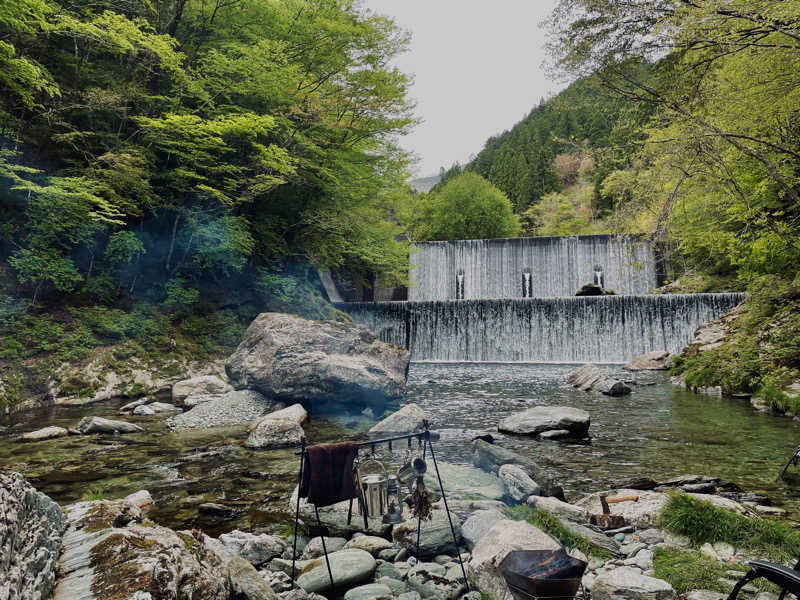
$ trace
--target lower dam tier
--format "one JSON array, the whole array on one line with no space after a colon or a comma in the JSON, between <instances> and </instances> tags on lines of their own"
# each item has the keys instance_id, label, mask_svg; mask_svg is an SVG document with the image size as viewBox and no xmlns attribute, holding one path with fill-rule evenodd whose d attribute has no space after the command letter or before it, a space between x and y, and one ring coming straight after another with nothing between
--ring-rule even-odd
<instances>
[{"instance_id":1,"label":"lower dam tier","mask_svg":"<svg viewBox=\"0 0 800 600\"><path fill-rule=\"evenodd\" d=\"M422 302L373 302L337 304L338 308L350 314L355 321L367 325L381 340L409 348L413 361L474 362L548 362L571 363L594 362L622 363L648 351L661 350L680 352L691 340L696 329L702 324L715 319L732 309L745 298L741 293L607 296L428 301Z\"/></svg>"}]
</instances>

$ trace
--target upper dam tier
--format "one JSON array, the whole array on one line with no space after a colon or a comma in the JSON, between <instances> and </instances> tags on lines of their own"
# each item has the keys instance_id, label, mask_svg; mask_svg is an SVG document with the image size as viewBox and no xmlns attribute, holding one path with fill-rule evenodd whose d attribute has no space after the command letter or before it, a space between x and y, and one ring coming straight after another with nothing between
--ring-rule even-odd
<instances>
[{"instance_id":1,"label":"upper dam tier","mask_svg":"<svg viewBox=\"0 0 800 600\"><path fill-rule=\"evenodd\" d=\"M547 298L572 296L585 284L594 282L621 295L643 295L659 285L653 248L647 240L638 236L588 235L578 236L468 240L418 243L411 257L411 285L408 291L408 301L431 301L456 299Z\"/></svg>"}]
</instances>

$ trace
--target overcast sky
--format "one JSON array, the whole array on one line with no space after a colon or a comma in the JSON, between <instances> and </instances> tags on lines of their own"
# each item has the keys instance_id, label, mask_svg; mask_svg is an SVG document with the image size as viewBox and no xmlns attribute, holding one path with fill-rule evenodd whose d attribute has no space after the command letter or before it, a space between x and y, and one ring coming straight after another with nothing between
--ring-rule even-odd
<instances>
[{"instance_id":1,"label":"overcast sky","mask_svg":"<svg viewBox=\"0 0 800 600\"><path fill-rule=\"evenodd\" d=\"M397 60L398 67L415 77L410 96L418 102L417 114L425 121L403 140L403 146L417 154L421 160L416 169L418 177L436 174L441 166L449 167L454 161L466 162L471 154L479 152L487 138L510 128L536 105L540 99L562 88L564 83L549 80L543 71L545 33L540 26L557 0L363 0L364 5L378 13L394 17L398 25L412 34L411 50Z\"/></svg>"}]
</instances>

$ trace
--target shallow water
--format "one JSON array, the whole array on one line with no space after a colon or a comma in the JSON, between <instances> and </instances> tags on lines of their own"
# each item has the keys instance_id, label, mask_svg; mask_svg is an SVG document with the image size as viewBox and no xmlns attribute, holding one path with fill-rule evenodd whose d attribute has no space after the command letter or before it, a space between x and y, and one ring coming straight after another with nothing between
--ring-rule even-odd
<instances>
[{"instance_id":1,"label":"shallow water","mask_svg":"<svg viewBox=\"0 0 800 600\"><path fill-rule=\"evenodd\" d=\"M641 474L658 478L689 473L718 476L738 483L749 491L762 492L794 511L800 509L800 490L775 480L800 439L800 423L755 412L746 402L702 396L673 387L664 373L625 374L641 382L628 397L613 398L576 391L564 382L575 365L529 364L415 364L410 368L408 402L418 402L428 413L432 427L442 433L435 445L438 459L461 464L471 463L469 441L479 432L492 431L505 415L536 405L567 405L583 408L592 414L591 439L579 442L542 441L494 433L502 444L536 460L574 497ZM164 416L121 417L117 412L120 403L109 402L83 407L54 407L39 412L16 415L10 425L18 425L0 435L0 467L21 470L37 487L62 504L97 496L114 498L147 488L157 502L152 517L162 524L177 528L200 527L212 535L235 528L281 530L292 520L287 498L295 484L298 462L293 450L251 451L240 446L247 435L244 427L177 433L167 431ZM13 436L49 425L74 427L85 414L135 421L147 429L147 433L119 436L78 436L33 443L16 442ZM374 422L360 415L316 415L306 430L309 444L358 437ZM197 512L202 502L214 502L238 509L239 514L227 520Z\"/></svg>"},{"instance_id":2,"label":"shallow water","mask_svg":"<svg viewBox=\"0 0 800 600\"><path fill-rule=\"evenodd\" d=\"M468 463L471 459L467 442L476 432L459 430L491 431L504 416L537 405L563 405L586 409L591 415L590 439L578 442L548 441L493 433L500 443L536 460L564 487L568 497L600 489L636 476L651 476L657 479L688 473L721 477L737 483L748 491L764 493L792 510L800 509L800 490L775 479L800 441L800 422L754 411L746 401L704 396L671 385L667 373L619 373L620 378L638 380L631 395L615 398L579 391L566 384L567 375L577 367L573 365L535 364L427 364L416 364L409 375L410 396L428 412L434 428L454 427L436 444L440 454L449 462Z\"/></svg>"}]
</instances>

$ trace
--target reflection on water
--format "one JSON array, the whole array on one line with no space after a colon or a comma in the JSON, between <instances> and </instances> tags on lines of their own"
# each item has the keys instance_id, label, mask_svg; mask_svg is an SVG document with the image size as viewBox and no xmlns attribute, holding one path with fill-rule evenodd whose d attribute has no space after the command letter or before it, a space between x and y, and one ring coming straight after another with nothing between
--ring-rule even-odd
<instances>
[{"instance_id":1,"label":"reflection on water","mask_svg":"<svg viewBox=\"0 0 800 600\"><path fill-rule=\"evenodd\" d=\"M800 505L800 490L775 479L800 441L800 423L754 411L746 401L713 398L688 392L670 384L666 373L617 373L620 378L637 380L632 395L616 398L577 391L565 382L574 365L528 364L416 364L411 371L409 400L417 402L428 412L435 427L491 431L501 419L511 413L536 405L564 405L586 409L591 415L590 440L579 442L538 441L526 437L497 434L498 442L538 461L573 496L580 492L591 491L637 476L663 477L690 473L717 476L736 482L749 491L760 491L796 510ZM470 462L469 448L463 443L476 433L448 432L437 445L446 460L464 463Z\"/></svg>"},{"instance_id":2,"label":"reflection on water","mask_svg":"<svg viewBox=\"0 0 800 600\"><path fill-rule=\"evenodd\" d=\"M698 396L670 385L665 373L624 374L639 381L632 395L617 399L575 391L564 382L574 366L515 364L414 364L410 370L408 401L420 403L429 414L432 427L442 433L435 450L441 461L471 463L469 441L481 432L491 431L504 416L534 405L567 405L583 408L592 414L591 439L580 442L540 441L494 433L499 443L535 459L573 496L639 475L662 477L690 473L719 476L737 482L748 490L762 492L793 509L800 508L800 488L790 488L775 479L800 439L800 426L790 420L757 413L744 402ZM20 425L0 435L0 467L20 470L40 489L63 504L101 493L106 498L120 497L139 489L148 489L155 498L154 520L175 528L200 527L212 534L238 527L280 529L291 520L287 500L294 486L298 462L293 450L251 451L241 445L247 434L244 427L177 433L166 431L163 417L121 417L141 424L147 433L121 436L78 436L25 444L11 440L14 435L49 425L74 427L85 414L115 418L120 403L109 402L85 407L59 407L15 416ZM358 437L374 422L361 415L317 415L305 430L310 444ZM228 521L202 516L197 507L204 502L222 503L237 510L239 515Z\"/></svg>"}]
</instances>

